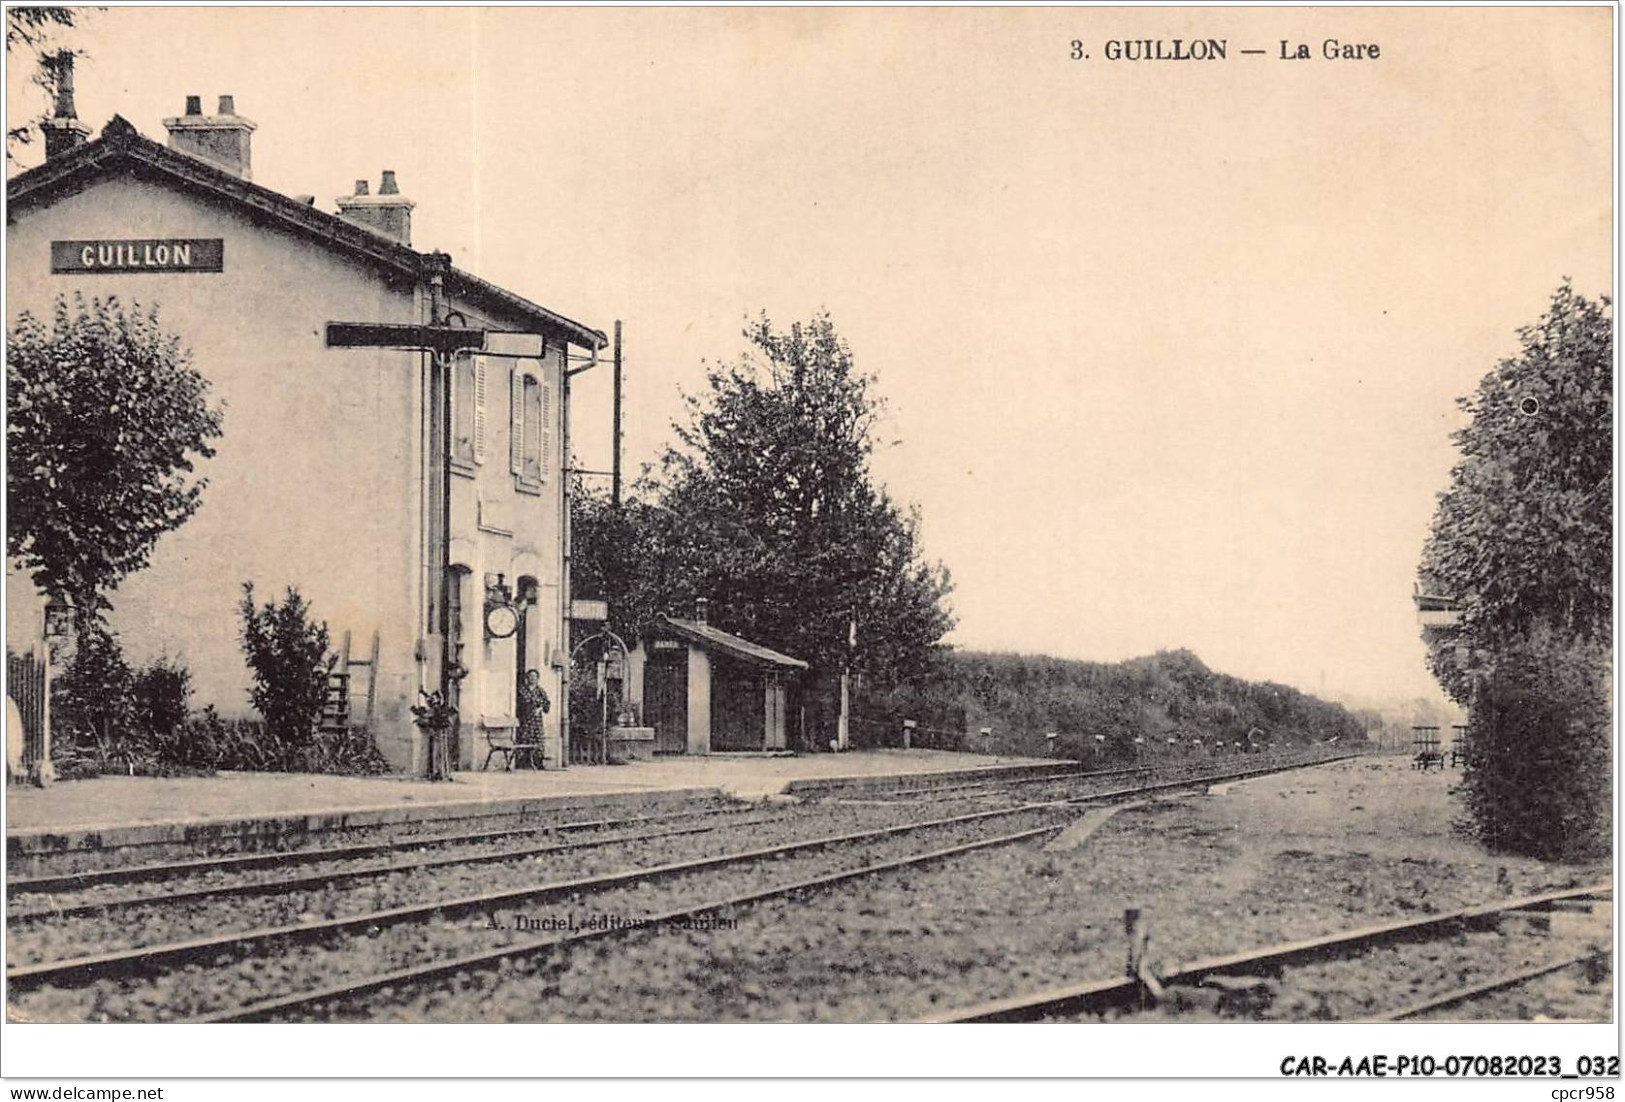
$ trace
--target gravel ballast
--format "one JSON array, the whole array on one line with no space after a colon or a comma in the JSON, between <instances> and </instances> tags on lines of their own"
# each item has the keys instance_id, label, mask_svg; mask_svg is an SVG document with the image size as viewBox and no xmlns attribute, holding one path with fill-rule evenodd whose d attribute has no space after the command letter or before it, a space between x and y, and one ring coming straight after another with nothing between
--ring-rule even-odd
<instances>
[{"instance_id":1,"label":"gravel ballast","mask_svg":"<svg viewBox=\"0 0 1625 1102\"><path fill-rule=\"evenodd\" d=\"M25 1021L170 1020L229 1009L261 999L315 989L352 978L537 940L536 925L580 914L584 923L607 915L620 922L658 914L707 900L763 890L809 877L853 869L934 849L1067 820L1067 812L1048 809L993 819L937 826L875 840L842 844L596 891L549 907L494 907L479 913L374 927L352 935L333 933L314 943L281 943L279 951L244 958L234 947L211 950L193 962L146 980L98 979L82 987L13 990L11 1015ZM754 836L757 845L774 844Z\"/></svg>"},{"instance_id":2,"label":"gravel ballast","mask_svg":"<svg viewBox=\"0 0 1625 1102\"><path fill-rule=\"evenodd\" d=\"M906 1021L995 998L1121 974L1126 949L1122 912L1139 906L1151 921L1151 956L1168 964L1446 911L1607 877L1605 866L1552 866L1532 860L1491 856L1451 833L1453 774L1416 774L1402 758L1352 760L1231 785L1219 795L1161 799L1118 814L1076 852L1047 853L1034 844L968 854L937 865L884 874L795 900L775 899L740 909L732 929L646 932L561 950L531 964L473 973L447 983L355 1001L342 1015L360 1020L517 1021ZM1339 963L1316 992L1277 995L1275 1018L1302 1021L1388 1010L1467 969L1509 971L1517 960L1563 951L1556 945L1512 953L1506 944L1476 937L1435 951L1448 965L1434 977L1395 979L1418 962L1400 955L1385 968ZM1476 1017L1471 1006L1441 1016L1454 1019Z\"/></svg>"}]
</instances>

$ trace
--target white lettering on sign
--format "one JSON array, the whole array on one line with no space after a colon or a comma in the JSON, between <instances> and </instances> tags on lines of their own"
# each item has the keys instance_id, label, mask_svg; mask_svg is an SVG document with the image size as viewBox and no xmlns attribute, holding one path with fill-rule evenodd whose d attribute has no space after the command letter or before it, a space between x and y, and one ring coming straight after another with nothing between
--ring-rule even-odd
<instances>
[{"instance_id":1,"label":"white lettering on sign","mask_svg":"<svg viewBox=\"0 0 1625 1102\"><path fill-rule=\"evenodd\" d=\"M142 240L52 241L52 273L133 272L148 271L223 272L223 239L151 239Z\"/></svg>"}]
</instances>

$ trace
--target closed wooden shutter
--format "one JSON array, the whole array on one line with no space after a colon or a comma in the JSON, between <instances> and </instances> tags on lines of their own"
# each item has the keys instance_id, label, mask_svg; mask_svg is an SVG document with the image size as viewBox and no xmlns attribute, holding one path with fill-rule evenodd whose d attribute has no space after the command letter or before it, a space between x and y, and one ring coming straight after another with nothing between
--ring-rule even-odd
<instances>
[{"instance_id":1,"label":"closed wooden shutter","mask_svg":"<svg viewBox=\"0 0 1625 1102\"><path fill-rule=\"evenodd\" d=\"M551 389L544 381L540 386L540 406L538 422L540 462L540 477L544 482L550 474L550 459L553 440L552 421Z\"/></svg>"},{"instance_id":2,"label":"closed wooden shutter","mask_svg":"<svg viewBox=\"0 0 1625 1102\"><path fill-rule=\"evenodd\" d=\"M485 357L475 357L473 449L475 463L484 463L486 450L487 382L487 361Z\"/></svg>"},{"instance_id":3,"label":"closed wooden shutter","mask_svg":"<svg viewBox=\"0 0 1625 1102\"><path fill-rule=\"evenodd\" d=\"M511 375L510 430L510 460L511 472L518 475L523 473L525 438L524 384L525 378L524 372L516 366Z\"/></svg>"}]
</instances>

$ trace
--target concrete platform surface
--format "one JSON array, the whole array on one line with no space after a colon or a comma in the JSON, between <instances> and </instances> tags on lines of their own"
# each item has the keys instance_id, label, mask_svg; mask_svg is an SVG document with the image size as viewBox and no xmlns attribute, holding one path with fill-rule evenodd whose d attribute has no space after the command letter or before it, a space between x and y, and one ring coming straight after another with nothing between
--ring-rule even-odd
<instances>
[{"instance_id":1,"label":"concrete platform surface","mask_svg":"<svg viewBox=\"0 0 1625 1102\"><path fill-rule=\"evenodd\" d=\"M674 758L615 766L578 766L559 771L459 772L452 781L438 784L395 777L351 777L297 774L222 773L211 777L156 778L111 776L58 783L46 789L7 787L6 818L7 835L104 831L154 824L185 824L293 816L352 815L357 812L441 808L490 802L539 801L687 790L717 790L741 798L758 799L784 791L792 782L817 779L854 778L1049 764L1043 760L927 750L898 749L774 757L718 755Z\"/></svg>"}]
</instances>

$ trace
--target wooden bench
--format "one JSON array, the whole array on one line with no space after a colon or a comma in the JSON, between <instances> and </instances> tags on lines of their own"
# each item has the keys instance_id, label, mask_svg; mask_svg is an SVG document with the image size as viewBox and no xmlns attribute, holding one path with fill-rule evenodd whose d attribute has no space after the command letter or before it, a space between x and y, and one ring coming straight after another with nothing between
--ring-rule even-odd
<instances>
[{"instance_id":1,"label":"wooden bench","mask_svg":"<svg viewBox=\"0 0 1625 1102\"><path fill-rule=\"evenodd\" d=\"M481 770L488 769L492 758L498 754L504 755L504 771L512 771L520 762L528 762L530 768L538 769L542 768L541 744L518 741L511 728L495 728L482 731L489 749Z\"/></svg>"},{"instance_id":2,"label":"wooden bench","mask_svg":"<svg viewBox=\"0 0 1625 1102\"><path fill-rule=\"evenodd\" d=\"M1444 753L1436 751L1425 750L1416 754L1413 760L1413 769L1419 769L1424 771L1436 765L1442 772L1445 767Z\"/></svg>"}]
</instances>

